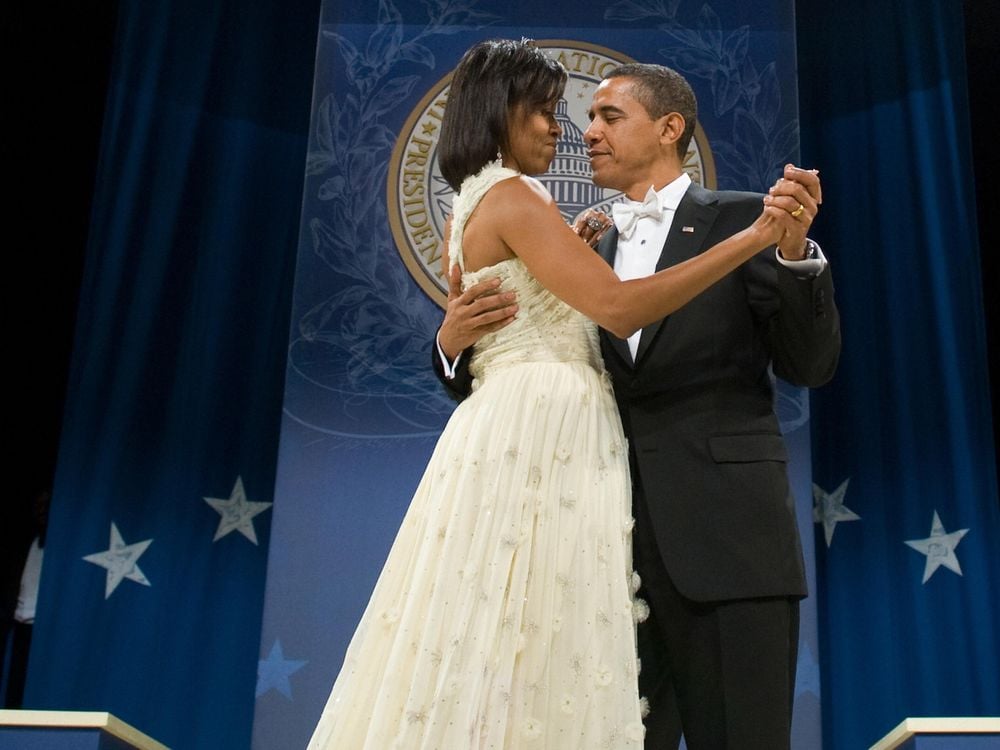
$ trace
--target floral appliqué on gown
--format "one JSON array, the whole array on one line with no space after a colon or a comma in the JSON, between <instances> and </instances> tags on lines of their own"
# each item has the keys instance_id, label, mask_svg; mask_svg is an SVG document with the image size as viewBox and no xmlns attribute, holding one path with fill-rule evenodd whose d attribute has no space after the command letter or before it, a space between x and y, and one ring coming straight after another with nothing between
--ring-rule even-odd
<instances>
[{"instance_id":1,"label":"floral appliqu\u00e9 on gown","mask_svg":"<svg viewBox=\"0 0 1000 750\"><path fill-rule=\"evenodd\" d=\"M514 323L479 340L472 360L473 394L458 406L443 432L402 523L309 746L310 750L454 750L642 748L643 729L638 692L635 624L645 605L632 597L639 583L631 567L630 485L626 445L593 323L543 288L516 258L462 276L466 286L488 276L500 276L503 290L516 291L520 310ZM493 163L466 180L455 200L450 257L463 268L462 237L467 219L491 186L518 173Z\"/></svg>"}]
</instances>

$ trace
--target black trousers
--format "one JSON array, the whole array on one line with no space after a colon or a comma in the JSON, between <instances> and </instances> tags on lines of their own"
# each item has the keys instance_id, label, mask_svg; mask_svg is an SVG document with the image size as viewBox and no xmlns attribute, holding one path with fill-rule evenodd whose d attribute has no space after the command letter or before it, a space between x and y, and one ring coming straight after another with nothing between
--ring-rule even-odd
<instances>
[{"instance_id":1,"label":"black trousers","mask_svg":"<svg viewBox=\"0 0 1000 750\"><path fill-rule=\"evenodd\" d=\"M686 598L675 588L656 545L643 492L636 485L633 500L636 523L633 535L634 566L643 580L638 595L649 603L650 617L638 626L638 646L641 663L640 694L648 699L651 711L646 720L645 750L677 750L682 732L689 750L788 750L790 744L791 716L794 692L799 623L798 598L782 597L699 603Z\"/></svg>"}]
</instances>

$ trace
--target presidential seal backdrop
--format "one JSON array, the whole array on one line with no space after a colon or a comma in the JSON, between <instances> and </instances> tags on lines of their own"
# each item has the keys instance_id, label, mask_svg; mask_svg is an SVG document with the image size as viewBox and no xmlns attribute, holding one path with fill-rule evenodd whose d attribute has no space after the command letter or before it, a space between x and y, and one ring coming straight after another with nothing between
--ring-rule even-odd
<instances>
[{"instance_id":1,"label":"presidential seal backdrop","mask_svg":"<svg viewBox=\"0 0 1000 750\"><path fill-rule=\"evenodd\" d=\"M538 176L570 221L588 207L609 210L620 194L593 186L583 134L594 89L613 66L636 61L667 64L689 78L699 100L699 124L684 166L695 182L710 188L765 191L785 163L796 159L795 64L790 7L687 0L614 0L583 15L578 0L514 3L486 0L394 0L350 4L324 0L319 27L310 136L306 161L261 643L253 744L256 750L304 746L324 704L350 638L439 433L454 406L430 370L434 333L441 320L446 287L440 275L444 225L454 197L437 168L438 145L452 71L470 45L488 38L531 38L568 69L568 84L557 113L563 132L550 172ZM818 748L819 687L814 616L806 599L796 704L797 750ZM782 389L778 404L798 467L795 484L804 530L809 533L808 402L804 392Z\"/></svg>"},{"instance_id":2,"label":"presidential seal backdrop","mask_svg":"<svg viewBox=\"0 0 1000 750\"><path fill-rule=\"evenodd\" d=\"M441 174L437 158L440 129L452 76L450 71L424 95L405 121L392 152L387 181L387 206L394 242L409 272L422 289L443 308L447 305L447 280L442 274L441 262L445 226L454 193ZM537 45L561 63L569 73L566 89L558 104L556 116L563 132L557 146L556 156L548 172L538 177L557 202L565 219L570 223L583 211L594 207L609 214L611 205L621 197L621 192L597 187L592 183L590 165L583 134L589 122L588 112L594 90L608 72L618 65L637 61L619 51L583 41L555 39L536 41ZM684 168L695 182L709 188L716 188L715 165L707 137L699 122L684 162Z\"/></svg>"}]
</instances>

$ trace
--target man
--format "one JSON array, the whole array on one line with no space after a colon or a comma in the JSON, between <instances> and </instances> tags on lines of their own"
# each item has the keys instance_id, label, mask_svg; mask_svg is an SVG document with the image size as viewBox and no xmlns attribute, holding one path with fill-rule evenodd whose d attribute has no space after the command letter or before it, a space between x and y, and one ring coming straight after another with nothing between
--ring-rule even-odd
<instances>
[{"instance_id":1,"label":"man","mask_svg":"<svg viewBox=\"0 0 1000 750\"><path fill-rule=\"evenodd\" d=\"M602 347L629 442L633 477L634 557L651 616L639 628L640 692L650 700L646 748L677 748L682 730L690 750L775 750L789 746L798 636L798 600L806 594L801 550L786 470L786 453L774 410L771 372L797 385L818 386L832 377L840 351L839 322L828 264L806 234L822 198L817 174L790 166L764 201L788 207L797 221L774 249L763 252L678 311L624 341L602 330ZM696 98L682 75L661 66L633 64L615 68L596 90L585 135L596 185L623 191L629 199L615 209L615 225L597 249L623 280L644 276L694 256L750 224L760 212L761 195L712 191L693 185L680 168L696 123ZM450 389L459 396L468 391L467 354L452 372L452 358L486 332L506 325L516 312L516 301L483 283L463 293L454 289L440 334L436 366Z\"/></svg>"}]
</instances>

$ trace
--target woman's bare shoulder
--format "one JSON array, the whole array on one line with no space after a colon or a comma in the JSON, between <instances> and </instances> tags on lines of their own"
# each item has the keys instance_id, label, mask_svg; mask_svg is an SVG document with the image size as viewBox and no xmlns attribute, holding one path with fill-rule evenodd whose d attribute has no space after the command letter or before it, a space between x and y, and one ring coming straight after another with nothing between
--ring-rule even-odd
<instances>
[{"instance_id":1,"label":"woman's bare shoulder","mask_svg":"<svg viewBox=\"0 0 1000 750\"><path fill-rule=\"evenodd\" d=\"M526 211L542 209L548 209L555 205L551 195L540 181L530 176L519 174L499 182L491 188L483 198L481 204L484 209L489 210L504 209L515 205L519 211Z\"/></svg>"}]
</instances>

